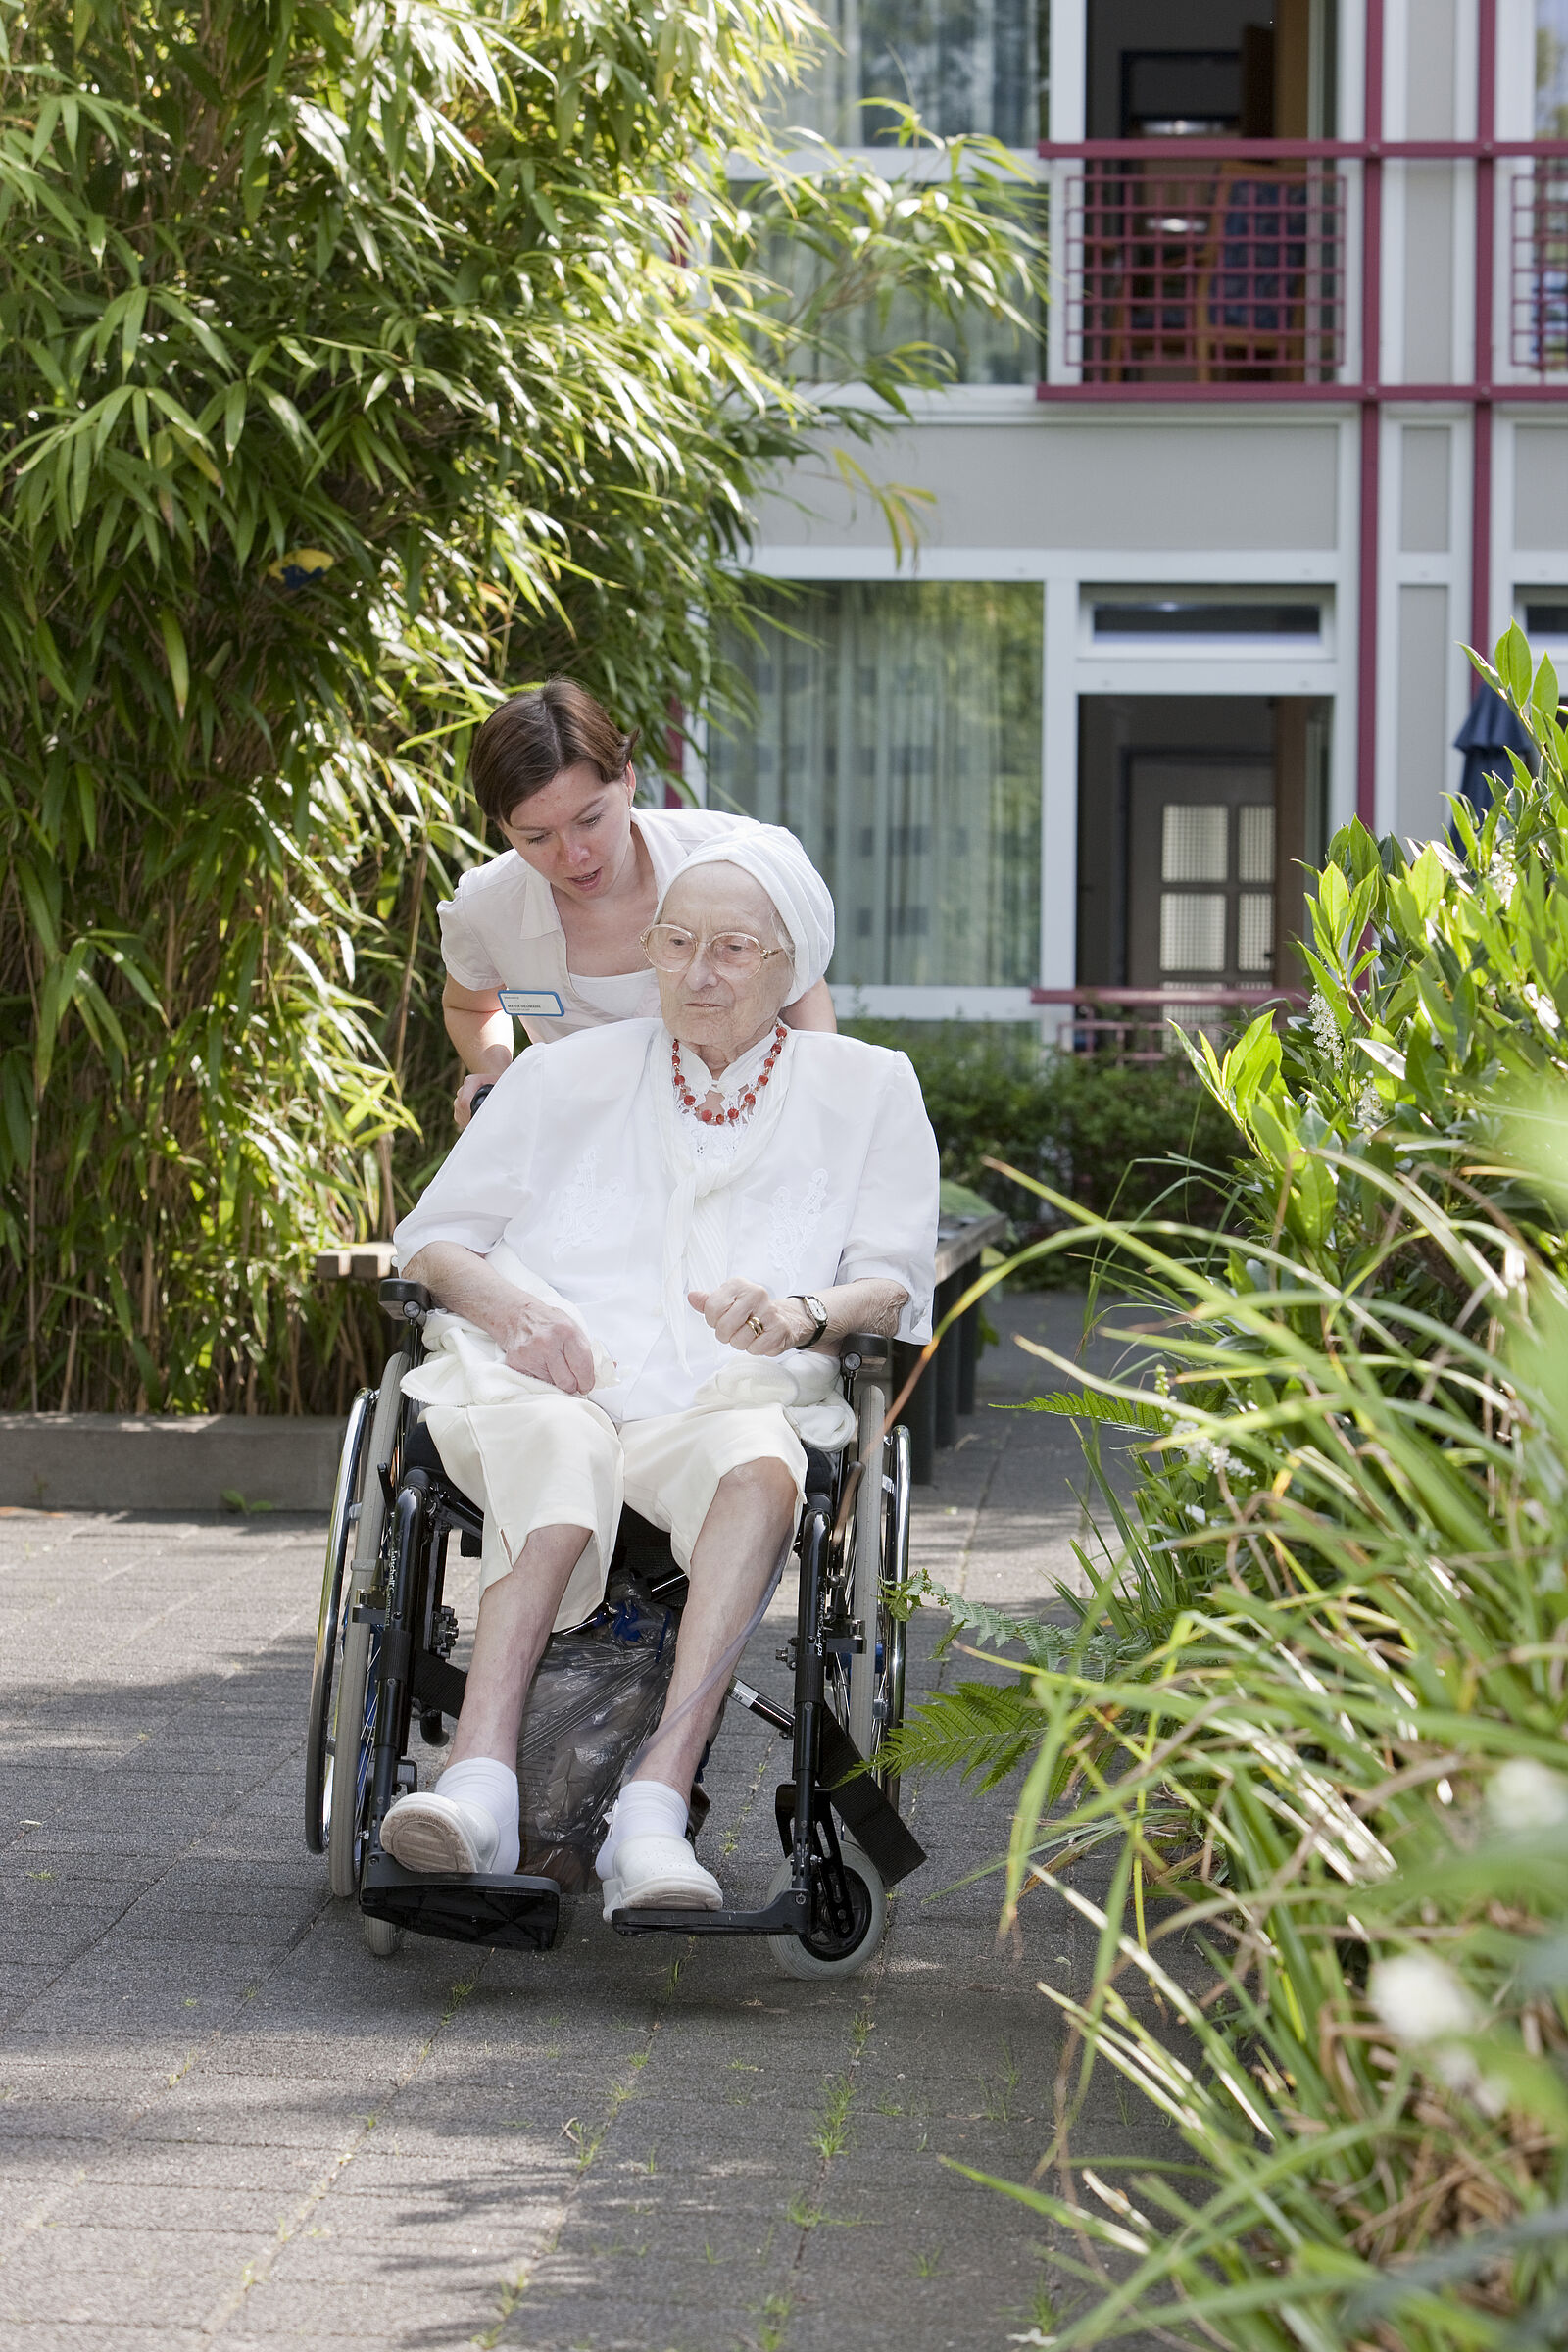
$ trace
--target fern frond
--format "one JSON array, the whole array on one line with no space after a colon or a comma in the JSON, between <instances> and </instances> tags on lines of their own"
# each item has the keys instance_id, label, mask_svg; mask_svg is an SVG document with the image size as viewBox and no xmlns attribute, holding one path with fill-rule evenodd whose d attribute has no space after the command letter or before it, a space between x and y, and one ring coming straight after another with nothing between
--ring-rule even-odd
<instances>
[{"instance_id":1,"label":"fern frond","mask_svg":"<svg viewBox=\"0 0 1568 2352\"><path fill-rule=\"evenodd\" d=\"M929 1699L911 1719L889 1737L882 1753L895 1770L956 1771L963 1781L976 1780L981 1790L994 1788L1032 1752L1041 1735L1041 1719L1025 1682L1013 1684L964 1684Z\"/></svg>"},{"instance_id":2,"label":"fern frond","mask_svg":"<svg viewBox=\"0 0 1568 2352\"><path fill-rule=\"evenodd\" d=\"M1059 1392L1052 1396L1003 1405L994 1409L1045 1412L1155 1436L1167 1435L1175 1416L1172 1406L1154 1401L1137 1402L1085 1391L1076 1394Z\"/></svg>"}]
</instances>

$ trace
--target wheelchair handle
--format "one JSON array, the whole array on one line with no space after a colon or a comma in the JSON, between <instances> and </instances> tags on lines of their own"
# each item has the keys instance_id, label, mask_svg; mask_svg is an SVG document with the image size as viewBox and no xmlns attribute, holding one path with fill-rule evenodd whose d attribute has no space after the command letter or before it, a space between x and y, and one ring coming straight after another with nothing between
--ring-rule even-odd
<instances>
[{"instance_id":1,"label":"wheelchair handle","mask_svg":"<svg viewBox=\"0 0 1568 2352\"><path fill-rule=\"evenodd\" d=\"M480 1108L484 1102L494 1090L493 1082L486 1084L476 1091L470 1102L470 1118Z\"/></svg>"}]
</instances>

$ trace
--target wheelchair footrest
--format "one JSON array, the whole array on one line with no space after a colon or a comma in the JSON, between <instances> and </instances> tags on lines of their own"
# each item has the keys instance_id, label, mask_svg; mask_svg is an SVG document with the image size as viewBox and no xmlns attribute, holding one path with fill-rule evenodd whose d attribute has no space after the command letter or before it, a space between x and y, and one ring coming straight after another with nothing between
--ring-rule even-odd
<instances>
[{"instance_id":1,"label":"wheelchair footrest","mask_svg":"<svg viewBox=\"0 0 1568 2352\"><path fill-rule=\"evenodd\" d=\"M516 1874L490 1876L445 1876L406 1871L375 1846L366 1862L360 1888L361 1910L409 1931L462 1943L543 1951L553 1944L560 1921L561 1889L553 1880Z\"/></svg>"},{"instance_id":2,"label":"wheelchair footrest","mask_svg":"<svg viewBox=\"0 0 1568 2352\"><path fill-rule=\"evenodd\" d=\"M626 1936L666 1933L719 1936L773 1936L783 1934L804 1934L809 1926L809 1896L787 1889L763 1910L746 1911L727 1909L709 1910L670 1907L621 1908L612 1913L610 1924L616 1933Z\"/></svg>"}]
</instances>

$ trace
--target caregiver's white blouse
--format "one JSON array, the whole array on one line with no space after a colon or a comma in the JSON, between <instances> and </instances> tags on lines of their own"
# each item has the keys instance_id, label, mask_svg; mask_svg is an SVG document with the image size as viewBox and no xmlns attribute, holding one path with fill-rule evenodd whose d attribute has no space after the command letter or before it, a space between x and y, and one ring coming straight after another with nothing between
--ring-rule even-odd
<instances>
[{"instance_id":1,"label":"caregiver's white blouse","mask_svg":"<svg viewBox=\"0 0 1568 2352\"><path fill-rule=\"evenodd\" d=\"M742 1277L780 1297L864 1278L888 1278L909 1293L898 1334L920 1341L930 1334L939 1183L938 1152L913 1069L905 1055L833 1033L791 1032L748 1127L736 1131L736 1155L697 1154L674 1105L668 1036L658 1019L625 1021L531 1049L508 1069L394 1239L401 1264L432 1241L453 1242L485 1255L500 1243L569 1303L614 1368L594 1398L618 1422L682 1411L723 1367L746 1359L719 1342L683 1293Z\"/></svg>"},{"instance_id":2,"label":"caregiver's white blouse","mask_svg":"<svg viewBox=\"0 0 1568 2352\"><path fill-rule=\"evenodd\" d=\"M447 971L465 989L517 992L515 1010L532 1042L545 1042L604 1023L658 1013L659 997L653 970L589 979L568 972L564 937L550 884L514 850L461 875L452 900L439 903L442 952ZM668 809L636 808L631 815L648 851L659 899L694 852L757 822L745 816L694 808Z\"/></svg>"}]
</instances>

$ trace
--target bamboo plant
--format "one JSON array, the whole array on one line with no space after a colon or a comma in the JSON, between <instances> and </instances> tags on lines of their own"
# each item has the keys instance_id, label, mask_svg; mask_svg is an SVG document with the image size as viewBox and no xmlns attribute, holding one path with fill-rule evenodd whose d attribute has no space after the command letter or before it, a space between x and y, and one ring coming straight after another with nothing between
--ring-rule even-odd
<instances>
[{"instance_id":1,"label":"bamboo plant","mask_svg":"<svg viewBox=\"0 0 1568 2352\"><path fill-rule=\"evenodd\" d=\"M3 1401L24 1407L330 1408L366 1370L375 1336L308 1285L315 1250L389 1229L398 1202L450 1139L451 1072L435 1010L434 903L480 849L463 792L467 735L504 689L566 666L643 728L651 783L679 765L670 713L701 714L712 688L709 615L742 611L747 502L772 468L831 433L849 453L943 368L933 352L872 351L869 404L808 388L795 355L836 331L829 293L806 316L768 272L732 174L808 214L817 247L861 300L892 287L954 315L974 301L1025 327L1039 266L993 145L933 143L906 189L818 150L793 169L764 129L815 22L792 0L0 0L0 1224Z\"/></svg>"}]
</instances>

